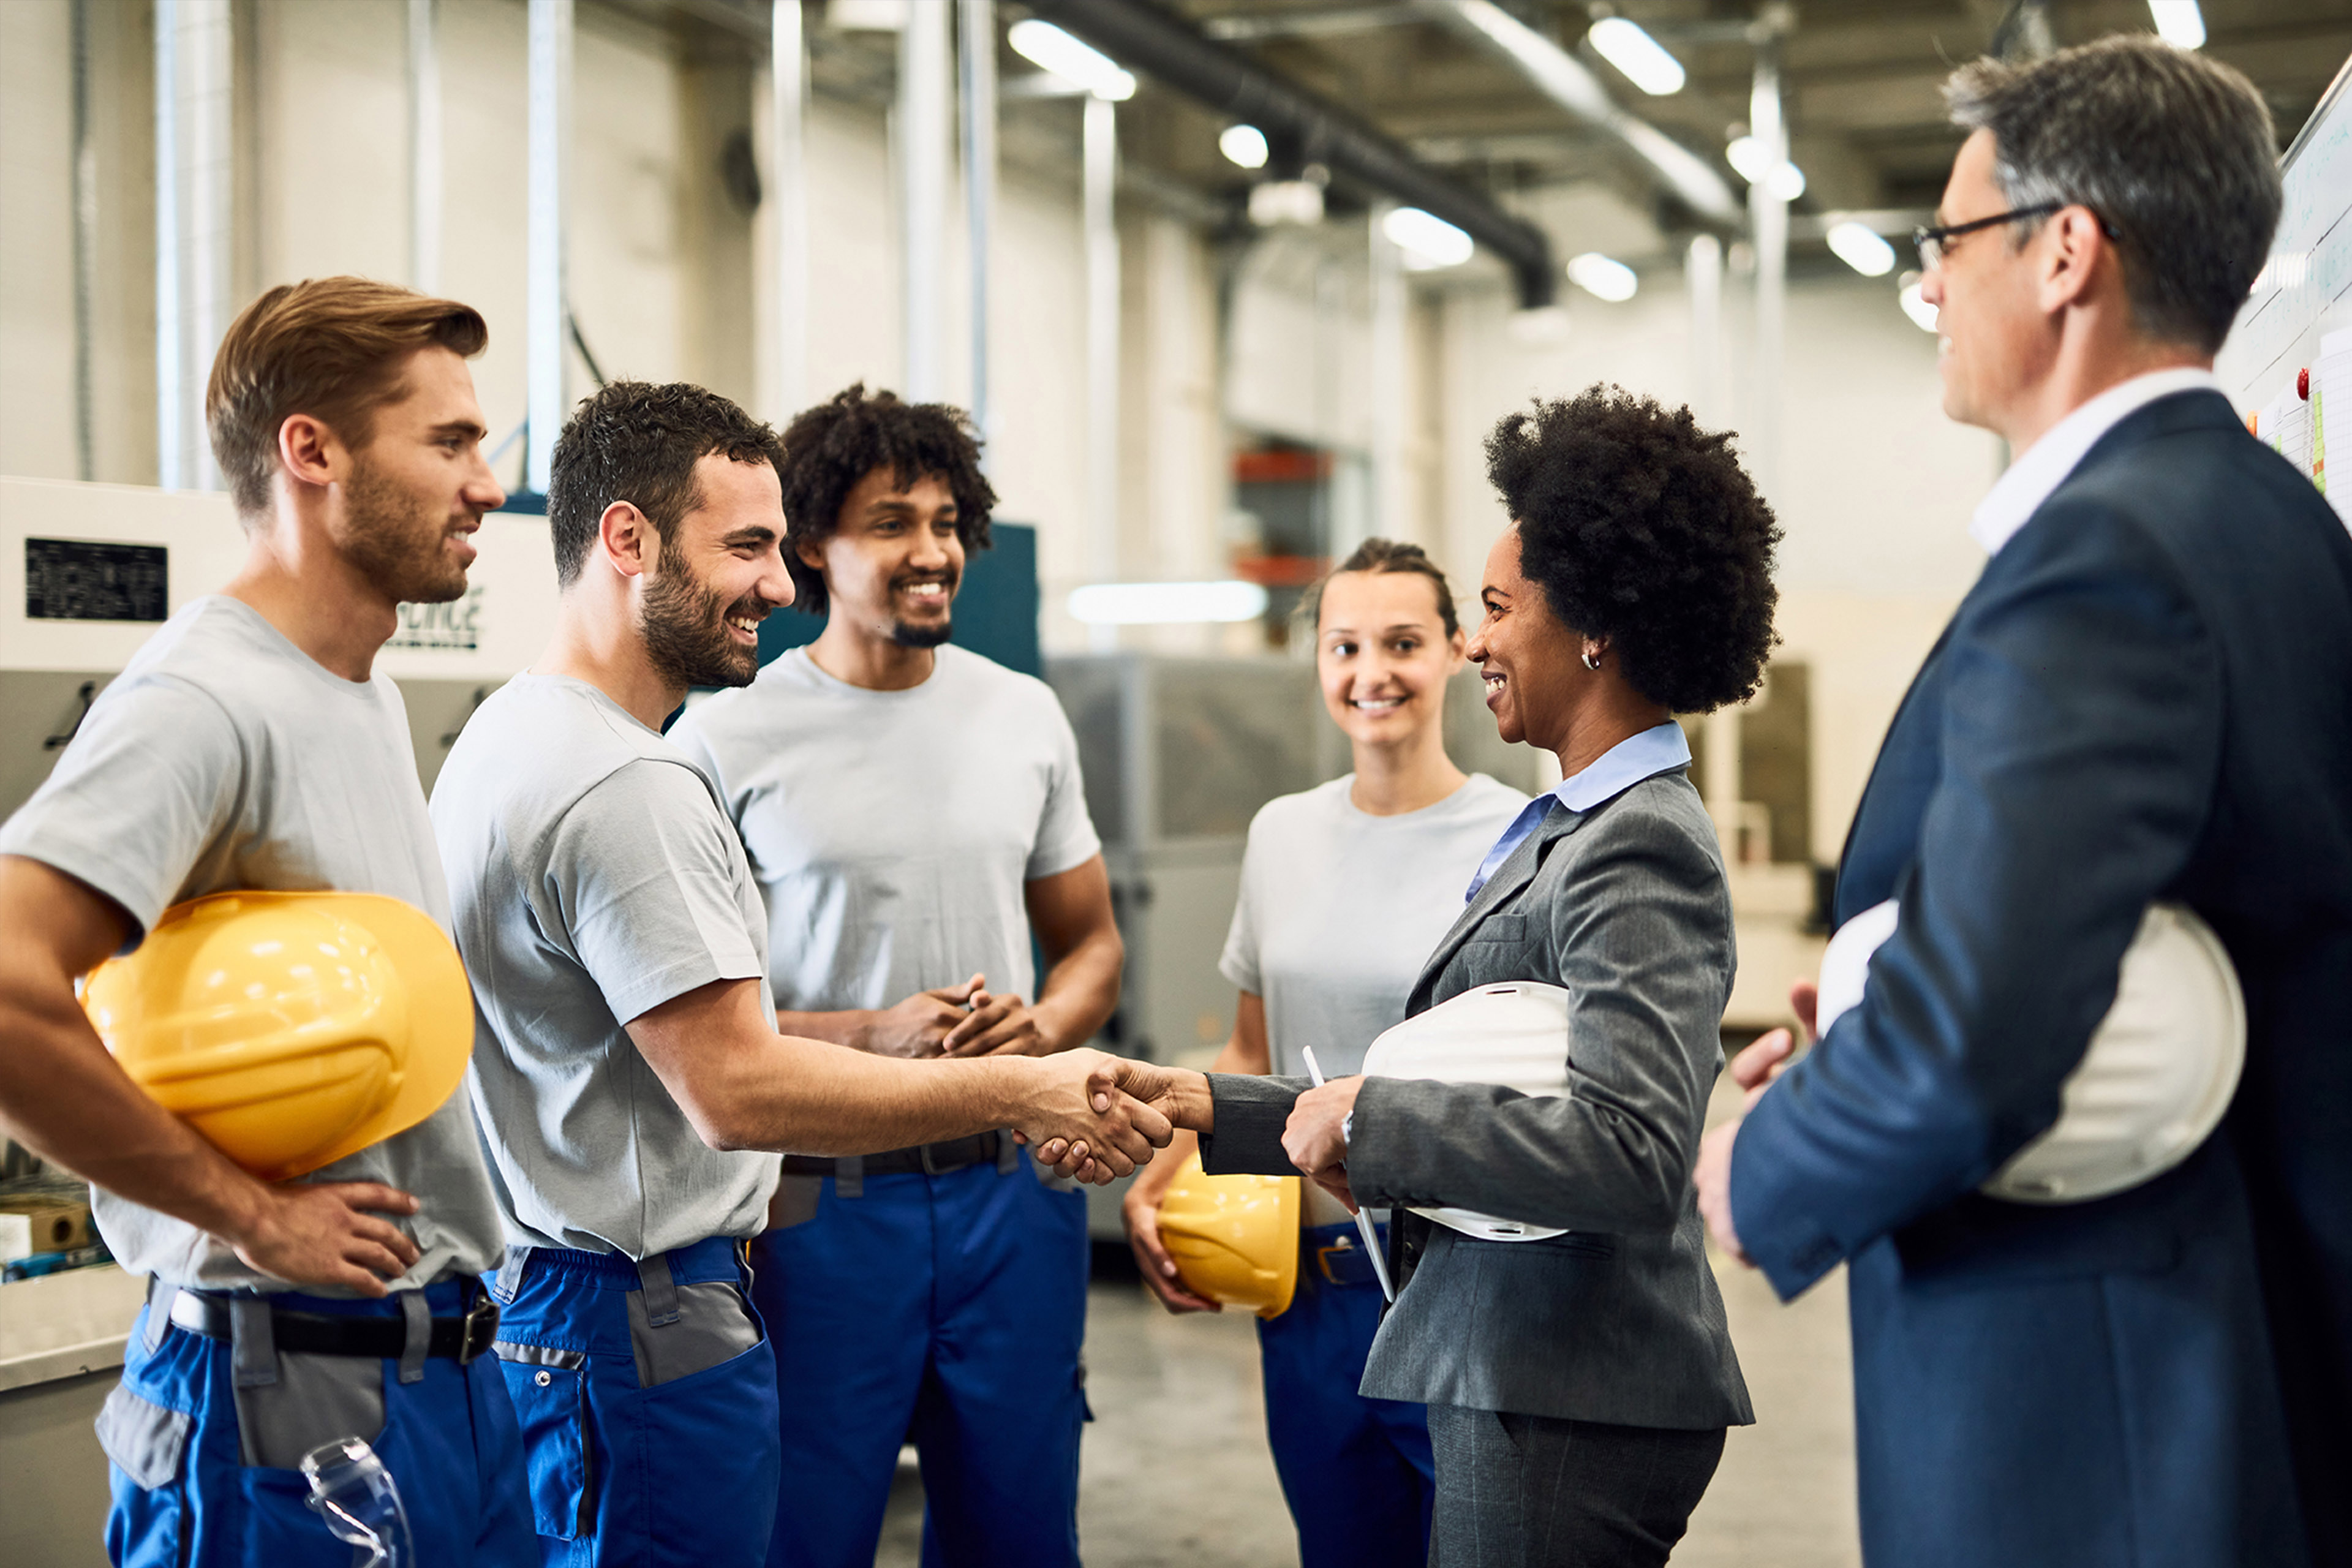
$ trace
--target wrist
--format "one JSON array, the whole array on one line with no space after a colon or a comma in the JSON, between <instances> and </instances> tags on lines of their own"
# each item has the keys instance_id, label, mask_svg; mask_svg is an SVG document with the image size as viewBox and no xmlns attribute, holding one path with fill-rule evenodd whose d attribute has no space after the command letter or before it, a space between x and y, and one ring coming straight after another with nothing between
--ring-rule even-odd
<instances>
[{"instance_id":1,"label":"wrist","mask_svg":"<svg viewBox=\"0 0 2352 1568\"><path fill-rule=\"evenodd\" d=\"M1172 1121L1198 1133L1213 1135L1214 1131L1214 1096L1210 1075L1192 1069L1176 1069Z\"/></svg>"}]
</instances>

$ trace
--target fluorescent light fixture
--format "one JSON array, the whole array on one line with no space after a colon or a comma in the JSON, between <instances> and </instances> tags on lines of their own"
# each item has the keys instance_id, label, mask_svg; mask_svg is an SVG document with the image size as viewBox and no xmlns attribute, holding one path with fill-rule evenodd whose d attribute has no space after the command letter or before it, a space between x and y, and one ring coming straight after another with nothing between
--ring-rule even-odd
<instances>
[{"instance_id":1,"label":"fluorescent light fixture","mask_svg":"<svg viewBox=\"0 0 2352 1568\"><path fill-rule=\"evenodd\" d=\"M1881 277L1895 269L1897 257L1893 246L1872 228L1857 221L1846 220L1835 224L1827 231L1826 240L1832 252L1861 274L1869 277Z\"/></svg>"},{"instance_id":2,"label":"fluorescent light fixture","mask_svg":"<svg viewBox=\"0 0 2352 1568\"><path fill-rule=\"evenodd\" d=\"M2207 30L2198 0L2148 0L2152 21L2159 36L2167 42L2184 49L2194 50L2202 47L2207 39Z\"/></svg>"},{"instance_id":3,"label":"fluorescent light fixture","mask_svg":"<svg viewBox=\"0 0 2352 1568\"><path fill-rule=\"evenodd\" d=\"M825 9L824 23L834 30L902 31L908 19L910 0L832 0Z\"/></svg>"},{"instance_id":4,"label":"fluorescent light fixture","mask_svg":"<svg viewBox=\"0 0 2352 1568\"><path fill-rule=\"evenodd\" d=\"M1238 123L1228 127L1221 133L1218 144L1221 152L1228 161L1244 169L1254 170L1265 167L1269 156L1269 147L1264 133L1255 125Z\"/></svg>"},{"instance_id":5,"label":"fluorescent light fixture","mask_svg":"<svg viewBox=\"0 0 2352 1568\"><path fill-rule=\"evenodd\" d=\"M1017 22L1008 30L1007 40L1015 51L1043 69L1071 81L1097 97L1116 101L1132 98L1137 84L1135 77L1108 58L1059 27L1033 18Z\"/></svg>"},{"instance_id":6,"label":"fluorescent light fixture","mask_svg":"<svg viewBox=\"0 0 2352 1568\"><path fill-rule=\"evenodd\" d=\"M1901 309L1911 321L1924 331L1934 332L1937 331L1938 309L1924 300L1921 284L1915 276L1902 286L1898 298Z\"/></svg>"},{"instance_id":7,"label":"fluorescent light fixture","mask_svg":"<svg viewBox=\"0 0 2352 1568\"><path fill-rule=\"evenodd\" d=\"M1586 37L1598 52L1644 93L1654 96L1671 95L1685 86L1685 71L1677 59L1635 22L1622 16L1608 16L1593 24Z\"/></svg>"},{"instance_id":8,"label":"fluorescent light fixture","mask_svg":"<svg viewBox=\"0 0 2352 1568\"><path fill-rule=\"evenodd\" d=\"M1475 248L1472 237L1457 226L1417 207L1400 206L1388 213L1382 221L1382 234L1403 252L1403 264L1409 270L1430 270L1457 266L1470 259Z\"/></svg>"},{"instance_id":9,"label":"fluorescent light fixture","mask_svg":"<svg viewBox=\"0 0 2352 1568\"><path fill-rule=\"evenodd\" d=\"M1255 583L1231 580L1181 583L1116 583L1087 585L1073 590L1066 604L1073 617L1087 625L1187 624L1243 622L1263 616L1268 601L1265 588Z\"/></svg>"},{"instance_id":10,"label":"fluorescent light fixture","mask_svg":"<svg viewBox=\"0 0 2352 1568\"><path fill-rule=\"evenodd\" d=\"M1323 188L1308 180L1265 181L1251 187L1248 201L1248 215L1253 224L1265 228L1287 224L1310 227L1321 222L1324 211Z\"/></svg>"},{"instance_id":11,"label":"fluorescent light fixture","mask_svg":"<svg viewBox=\"0 0 2352 1568\"><path fill-rule=\"evenodd\" d=\"M1566 274L1577 286L1598 298L1610 302L1621 302L1632 299L1638 289L1638 276L1631 268L1613 258L1599 253L1582 253L1567 262Z\"/></svg>"},{"instance_id":12,"label":"fluorescent light fixture","mask_svg":"<svg viewBox=\"0 0 2352 1568\"><path fill-rule=\"evenodd\" d=\"M1744 135L1730 142L1726 153L1727 159L1739 174L1752 185L1764 179L1768 170L1769 156L1761 142L1751 135ZM1767 191L1784 202L1792 202L1802 195L1806 187L1805 177L1800 168L1791 162L1784 161L1773 171Z\"/></svg>"}]
</instances>

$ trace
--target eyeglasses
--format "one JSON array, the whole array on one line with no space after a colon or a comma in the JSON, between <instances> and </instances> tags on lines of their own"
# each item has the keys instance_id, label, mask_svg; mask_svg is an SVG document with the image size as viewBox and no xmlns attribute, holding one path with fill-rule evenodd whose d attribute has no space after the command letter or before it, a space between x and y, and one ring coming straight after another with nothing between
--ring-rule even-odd
<instances>
[{"instance_id":1,"label":"eyeglasses","mask_svg":"<svg viewBox=\"0 0 2352 1568\"><path fill-rule=\"evenodd\" d=\"M1916 227L1911 235L1924 271L1938 268L1950 248L1950 241L1961 236L1997 225L2048 216L2074 203L2048 202L1953 226ZM2100 218L2101 228L2110 239L2117 237L2113 226Z\"/></svg>"}]
</instances>

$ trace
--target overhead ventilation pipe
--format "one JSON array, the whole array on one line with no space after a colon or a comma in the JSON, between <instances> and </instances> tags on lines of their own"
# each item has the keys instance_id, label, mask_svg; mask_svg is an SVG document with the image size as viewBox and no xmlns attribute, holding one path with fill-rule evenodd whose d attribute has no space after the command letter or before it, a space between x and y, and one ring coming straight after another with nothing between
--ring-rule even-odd
<instances>
[{"instance_id":1,"label":"overhead ventilation pipe","mask_svg":"<svg viewBox=\"0 0 2352 1568\"><path fill-rule=\"evenodd\" d=\"M1029 11L1090 43L1126 66L1225 114L1296 145L1307 158L1405 205L1421 208L1459 227L1512 268L1522 309L1551 304L1559 271L1548 239L1539 228L1417 161L1407 149L1350 112L1264 68L1236 49L1209 38L1172 14L1143 0L1026 0Z\"/></svg>"}]
</instances>

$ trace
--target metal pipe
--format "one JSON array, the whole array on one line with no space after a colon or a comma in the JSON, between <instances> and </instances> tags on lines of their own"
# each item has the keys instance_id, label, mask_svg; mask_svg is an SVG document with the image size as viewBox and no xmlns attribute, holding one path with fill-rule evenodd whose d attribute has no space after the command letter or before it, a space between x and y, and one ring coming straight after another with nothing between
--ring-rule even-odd
<instances>
[{"instance_id":1,"label":"metal pipe","mask_svg":"<svg viewBox=\"0 0 2352 1568\"><path fill-rule=\"evenodd\" d=\"M1120 333L1120 258L1114 203L1117 165L1117 107L1109 100L1089 95L1085 101L1082 146L1087 380L1087 472L1088 566L1096 582L1116 581L1118 575L1118 476ZM1097 648L1116 647L1116 627L1097 626L1091 632Z\"/></svg>"},{"instance_id":2,"label":"metal pipe","mask_svg":"<svg viewBox=\"0 0 2352 1568\"><path fill-rule=\"evenodd\" d=\"M527 489L543 496L551 479L553 450L568 412L564 384L567 324L565 246L572 96L573 0L530 0L528 16L529 104L527 293Z\"/></svg>"},{"instance_id":3,"label":"metal pipe","mask_svg":"<svg viewBox=\"0 0 2352 1568\"><path fill-rule=\"evenodd\" d=\"M1690 240L1685 256L1686 284L1689 299L1692 349L1690 405L1702 423L1721 421L1723 251L1720 241L1713 234L1702 234Z\"/></svg>"},{"instance_id":4,"label":"metal pipe","mask_svg":"<svg viewBox=\"0 0 2352 1568\"><path fill-rule=\"evenodd\" d=\"M900 36L896 123L902 250L904 397L916 402L936 402L944 395L941 316L950 121L951 98L950 10L944 4L910 5Z\"/></svg>"},{"instance_id":5,"label":"metal pipe","mask_svg":"<svg viewBox=\"0 0 2352 1568\"><path fill-rule=\"evenodd\" d=\"M984 441L992 432L989 345L992 226L997 178L997 42L994 0L961 0L960 71L962 166L967 232L971 376L969 411Z\"/></svg>"},{"instance_id":6,"label":"metal pipe","mask_svg":"<svg viewBox=\"0 0 2352 1568\"><path fill-rule=\"evenodd\" d=\"M1519 69L1547 97L1571 114L1617 140L1641 160L1666 188L1705 218L1727 225L1738 222L1738 205L1729 188L1712 165L1652 125L1619 107L1597 77L1577 58L1489 0L1416 0L1418 11Z\"/></svg>"},{"instance_id":7,"label":"metal pipe","mask_svg":"<svg viewBox=\"0 0 2352 1568\"><path fill-rule=\"evenodd\" d=\"M768 201L773 209L775 315L772 345L779 428L799 410L805 399L807 370L808 261L805 106L808 94L808 61L802 0L773 0L771 26L770 127L772 165Z\"/></svg>"},{"instance_id":8,"label":"metal pipe","mask_svg":"<svg viewBox=\"0 0 2352 1568\"><path fill-rule=\"evenodd\" d=\"M1371 454L1374 532L1393 540L1412 539L1417 534L1410 512L1404 448L1407 441L1407 342L1409 300L1400 248L1382 233L1382 221L1394 204L1376 202L1370 215L1370 334L1368 378L1371 401Z\"/></svg>"},{"instance_id":9,"label":"metal pipe","mask_svg":"<svg viewBox=\"0 0 2352 1568\"><path fill-rule=\"evenodd\" d=\"M437 293L441 251L444 178L443 128L436 29L437 0L407 0L410 279L413 287L424 293Z\"/></svg>"},{"instance_id":10,"label":"metal pipe","mask_svg":"<svg viewBox=\"0 0 2352 1568\"><path fill-rule=\"evenodd\" d=\"M1780 388L1784 354L1788 205L1772 174L1750 184L1748 194L1751 230L1756 254L1756 353L1755 382L1748 416L1749 438L1745 444L1748 466L1759 489L1769 499L1775 494L1779 477ZM1755 54L1749 131L1763 149L1765 169L1776 172L1789 160L1777 36L1759 42Z\"/></svg>"},{"instance_id":11,"label":"metal pipe","mask_svg":"<svg viewBox=\"0 0 2352 1568\"><path fill-rule=\"evenodd\" d=\"M73 0L70 16L71 38L72 241L74 335L74 407L77 477L85 482L94 479L95 419L94 402L95 274L98 240L98 172L91 114L90 0Z\"/></svg>"},{"instance_id":12,"label":"metal pipe","mask_svg":"<svg viewBox=\"0 0 2352 1568\"><path fill-rule=\"evenodd\" d=\"M1135 68L1235 120L1245 121L1339 174L1454 224L1512 268L1523 308L1549 304L1557 292L1558 274L1549 242L1539 228L1419 162L1405 147L1356 115L1260 67L1245 54L1209 38L1169 11L1140 0L1028 0L1028 9Z\"/></svg>"},{"instance_id":13,"label":"metal pipe","mask_svg":"<svg viewBox=\"0 0 2352 1568\"><path fill-rule=\"evenodd\" d=\"M212 358L226 327L231 258L231 114L232 32L230 0L155 0L158 479L164 489L217 489L220 479L205 427L204 395Z\"/></svg>"}]
</instances>

